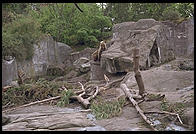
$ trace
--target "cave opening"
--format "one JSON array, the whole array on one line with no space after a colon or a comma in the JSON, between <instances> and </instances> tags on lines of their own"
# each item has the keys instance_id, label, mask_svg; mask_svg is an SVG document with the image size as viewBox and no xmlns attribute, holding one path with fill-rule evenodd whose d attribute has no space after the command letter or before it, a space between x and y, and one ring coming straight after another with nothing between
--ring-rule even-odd
<instances>
[{"instance_id":1,"label":"cave opening","mask_svg":"<svg viewBox=\"0 0 196 134\"><path fill-rule=\"evenodd\" d=\"M160 60L160 49L157 44L156 40L155 40L151 50L150 49L150 53L148 57L147 56L146 67L149 68L158 64L159 64Z\"/></svg>"}]
</instances>

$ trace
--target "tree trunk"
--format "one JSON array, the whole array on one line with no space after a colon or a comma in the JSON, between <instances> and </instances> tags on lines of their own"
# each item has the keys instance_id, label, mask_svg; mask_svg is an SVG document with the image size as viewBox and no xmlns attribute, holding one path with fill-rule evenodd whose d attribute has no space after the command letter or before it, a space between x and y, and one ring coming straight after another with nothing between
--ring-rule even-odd
<instances>
[{"instance_id":1,"label":"tree trunk","mask_svg":"<svg viewBox=\"0 0 196 134\"><path fill-rule=\"evenodd\" d=\"M139 49L138 48L134 48L133 54L134 66L135 79L136 79L139 89L139 95L143 95L145 90L142 78L141 74L139 70Z\"/></svg>"}]
</instances>

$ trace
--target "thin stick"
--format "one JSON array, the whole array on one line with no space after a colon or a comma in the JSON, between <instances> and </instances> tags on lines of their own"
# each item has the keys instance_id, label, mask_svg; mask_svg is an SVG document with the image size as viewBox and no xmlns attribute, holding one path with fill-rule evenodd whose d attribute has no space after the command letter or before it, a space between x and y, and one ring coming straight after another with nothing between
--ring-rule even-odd
<instances>
[{"instance_id":1,"label":"thin stick","mask_svg":"<svg viewBox=\"0 0 196 134\"><path fill-rule=\"evenodd\" d=\"M180 114L174 113L173 113L165 111L149 111L147 112L143 112L146 114L156 113L161 114L166 114L173 115L177 116L178 119L181 124L183 124L183 123L179 115Z\"/></svg>"},{"instance_id":2,"label":"thin stick","mask_svg":"<svg viewBox=\"0 0 196 134\"><path fill-rule=\"evenodd\" d=\"M51 97L53 98L46 99L39 101L34 102L27 104L17 107L9 109L2 111L3 113L15 110L21 108L27 107L28 106L35 105L41 103L47 102L53 100L55 100L61 98L61 96L57 96L55 97Z\"/></svg>"},{"instance_id":3,"label":"thin stick","mask_svg":"<svg viewBox=\"0 0 196 134\"><path fill-rule=\"evenodd\" d=\"M90 101L94 98L96 97L99 92L98 86L96 86L96 90L94 94L86 99L88 99L88 101Z\"/></svg>"},{"instance_id":4,"label":"thin stick","mask_svg":"<svg viewBox=\"0 0 196 134\"><path fill-rule=\"evenodd\" d=\"M154 131L159 131L157 129L153 127L153 123L149 120L148 119L144 114L143 110L141 110L141 109L138 105L136 101L133 99L132 95L129 91L129 90L126 85L127 84L121 84L120 86L121 88L129 99L133 105L136 109L137 111L141 116L144 120L146 122L147 122Z\"/></svg>"},{"instance_id":5,"label":"thin stick","mask_svg":"<svg viewBox=\"0 0 196 134\"><path fill-rule=\"evenodd\" d=\"M4 107L3 105L3 109L7 107L11 102L8 102Z\"/></svg>"},{"instance_id":6,"label":"thin stick","mask_svg":"<svg viewBox=\"0 0 196 134\"><path fill-rule=\"evenodd\" d=\"M77 82L81 85L82 91L85 91L83 84L81 82Z\"/></svg>"}]
</instances>

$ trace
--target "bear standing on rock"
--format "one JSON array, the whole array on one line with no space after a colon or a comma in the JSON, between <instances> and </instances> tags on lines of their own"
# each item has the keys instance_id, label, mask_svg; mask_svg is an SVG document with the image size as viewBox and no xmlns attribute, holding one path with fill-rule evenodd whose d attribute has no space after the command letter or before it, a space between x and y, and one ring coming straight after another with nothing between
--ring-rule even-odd
<instances>
[{"instance_id":1,"label":"bear standing on rock","mask_svg":"<svg viewBox=\"0 0 196 134\"><path fill-rule=\"evenodd\" d=\"M107 49L106 44L106 42L105 41L101 41L99 47L99 49L95 51L92 55L93 60L96 61L100 61L102 52L106 50Z\"/></svg>"}]
</instances>

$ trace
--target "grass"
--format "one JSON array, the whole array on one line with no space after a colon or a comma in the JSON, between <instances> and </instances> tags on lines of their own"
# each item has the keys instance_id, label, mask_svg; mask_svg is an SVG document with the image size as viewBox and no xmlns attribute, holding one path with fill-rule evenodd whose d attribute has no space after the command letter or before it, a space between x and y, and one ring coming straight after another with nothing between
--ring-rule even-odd
<instances>
[{"instance_id":1,"label":"grass","mask_svg":"<svg viewBox=\"0 0 196 134\"><path fill-rule=\"evenodd\" d=\"M57 104L57 106L62 107L67 106L65 105L69 104L69 98L74 95L74 92L70 89L66 91L62 91L61 95L61 99L60 100Z\"/></svg>"},{"instance_id":2,"label":"grass","mask_svg":"<svg viewBox=\"0 0 196 134\"><path fill-rule=\"evenodd\" d=\"M108 101L104 101L99 97L98 101L94 100L90 107L90 108L95 116L97 120L98 119L107 119L112 117L117 116L120 114L121 114L123 106L124 106L126 100L124 99L126 98L119 98L118 100Z\"/></svg>"},{"instance_id":3,"label":"grass","mask_svg":"<svg viewBox=\"0 0 196 134\"><path fill-rule=\"evenodd\" d=\"M161 104L161 110L170 112L177 113L180 115L183 115L184 110L185 106L185 104L181 102L177 102L172 104L165 100L163 100Z\"/></svg>"}]
</instances>

